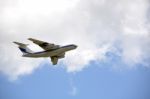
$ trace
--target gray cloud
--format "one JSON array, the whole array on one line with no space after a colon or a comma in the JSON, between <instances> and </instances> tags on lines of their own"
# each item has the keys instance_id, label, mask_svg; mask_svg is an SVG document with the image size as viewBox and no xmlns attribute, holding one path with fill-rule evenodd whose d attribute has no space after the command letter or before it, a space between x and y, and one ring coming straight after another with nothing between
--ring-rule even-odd
<instances>
[{"instance_id":1,"label":"gray cloud","mask_svg":"<svg viewBox=\"0 0 150 99\"><path fill-rule=\"evenodd\" d=\"M147 16L149 12L149 6L148 0L121 0L123 1L115 0L70 0L72 1L67 0L61 1L63 3L59 4L57 2L61 0L56 0L56 2L53 2L49 0L37 0L36 4L33 0L22 0L11 3L10 0L7 0L7 2L1 2L6 4L0 8L0 22L1 20L0 27L0 43L1 41L0 48L1 48L0 53L1 62L0 63L0 71L12 78L16 78L21 75L29 74L41 65L37 65L42 61L41 59L37 60L32 59L28 59L20 57L21 53L18 50L15 45L11 42L15 40L23 42L27 40L24 40L29 37L33 37L48 41L53 42L60 44L66 44L73 43L79 45L78 49L73 51L66 54L66 58L62 60L62 63L65 64L65 68L70 72L79 71L86 67L92 61L100 61L107 60L106 52L118 53L119 51L121 57L122 62L126 64L130 67L136 66L136 64L143 64L143 66L149 66L149 62L150 56L149 54L150 50L149 43L150 45L149 22L150 22ZM35 46L30 47L37 50Z\"/></svg>"}]
</instances>

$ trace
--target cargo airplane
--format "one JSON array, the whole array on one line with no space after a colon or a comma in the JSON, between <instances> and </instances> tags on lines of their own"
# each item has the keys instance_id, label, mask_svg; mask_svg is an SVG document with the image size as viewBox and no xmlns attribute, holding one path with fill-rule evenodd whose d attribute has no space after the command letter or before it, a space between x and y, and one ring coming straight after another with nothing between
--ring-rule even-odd
<instances>
[{"instance_id":1,"label":"cargo airplane","mask_svg":"<svg viewBox=\"0 0 150 99\"><path fill-rule=\"evenodd\" d=\"M38 45L43 49L44 49L44 51L36 52L35 52L31 50L27 47L29 45L27 44L20 43L18 42L13 42L18 45L18 47L21 51L23 54L22 56L24 57L37 58L46 57L50 57L51 59L52 64L55 65L57 64L59 58L60 59L65 57L65 54L66 52L77 48L77 45L72 44L70 45L63 46L52 44L54 43L50 43L43 41L38 40L36 39L31 38L27 39Z\"/></svg>"}]
</instances>

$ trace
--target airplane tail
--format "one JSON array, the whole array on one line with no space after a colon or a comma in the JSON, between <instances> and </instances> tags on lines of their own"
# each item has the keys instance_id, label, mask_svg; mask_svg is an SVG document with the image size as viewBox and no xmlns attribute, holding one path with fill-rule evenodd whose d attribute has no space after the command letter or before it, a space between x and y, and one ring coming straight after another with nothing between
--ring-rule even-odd
<instances>
[{"instance_id":1,"label":"airplane tail","mask_svg":"<svg viewBox=\"0 0 150 99\"><path fill-rule=\"evenodd\" d=\"M17 42L12 42L18 45L20 46L18 47L23 54L24 55L25 54L32 53L34 52L27 47L28 45L29 44L25 44Z\"/></svg>"}]
</instances>

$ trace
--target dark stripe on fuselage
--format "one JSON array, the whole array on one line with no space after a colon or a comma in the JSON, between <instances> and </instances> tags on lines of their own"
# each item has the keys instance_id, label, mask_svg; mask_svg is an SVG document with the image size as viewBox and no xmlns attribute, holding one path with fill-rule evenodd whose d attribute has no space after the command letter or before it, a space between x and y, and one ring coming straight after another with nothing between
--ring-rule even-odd
<instances>
[{"instance_id":1,"label":"dark stripe on fuselage","mask_svg":"<svg viewBox=\"0 0 150 99\"><path fill-rule=\"evenodd\" d=\"M72 46L75 46L72 44L70 45L68 45L60 47L60 48L64 48Z\"/></svg>"},{"instance_id":2,"label":"dark stripe on fuselage","mask_svg":"<svg viewBox=\"0 0 150 99\"><path fill-rule=\"evenodd\" d=\"M62 48L70 47L71 46L75 46L73 45L66 45L68 46L64 46L57 48L44 51L36 52L31 54L38 54L47 52L56 50Z\"/></svg>"}]
</instances>

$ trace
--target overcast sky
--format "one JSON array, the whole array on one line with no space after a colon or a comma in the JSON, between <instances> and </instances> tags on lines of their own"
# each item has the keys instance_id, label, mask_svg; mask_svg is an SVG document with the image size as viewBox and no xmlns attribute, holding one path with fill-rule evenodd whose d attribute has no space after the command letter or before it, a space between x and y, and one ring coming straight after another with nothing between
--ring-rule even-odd
<instances>
[{"instance_id":1,"label":"overcast sky","mask_svg":"<svg viewBox=\"0 0 150 99\"><path fill-rule=\"evenodd\" d=\"M49 67L55 71L60 71L60 73L52 73L54 78L56 77L53 75L59 75L61 74L69 76L64 80L68 81L71 91L72 97L78 93L80 94L79 88L74 85L74 77L77 81L75 82L80 82L78 78L76 79L80 73L87 73L86 70L90 70L92 68L90 72L92 76L91 71L100 68L97 73L101 72L101 69L105 68L106 70L105 75L109 71L119 72L128 71L132 74L132 71L137 70L136 74L138 74L141 68L149 71L150 67L150 1L148 0L0 0L0 61L0 70L1 78L5 86L9 86L4 81L11 84L19 81L22 85L25 81L20 79L28 79L32 83L35 81L31 79L34 74L41 75L37 73L43 72ZM56 44L62 45L71 44L75 44L79 46L76 50L68 52L64 59L59 60L58 66L54 67L52 65L49 58L45 59L33 59L21 57L22 53L18 50L17 46L12 43L14 41L30 44L29 47L35 51L39 51L42 50L31 42L26 39L30 38L30 37ZM108 79L103 79L106 83ZM5 93L5 91L3 90L0 92ZM101 78L97 81L103 80ZM60 85L66 84L64 82ZM108 98L111 99L117 99L115 98ZM108 99L107 97L102 99ZM145 75L149 75L149 73ZM125 86L129 87L128 85Z\"/></svg>"}]
</instances>

